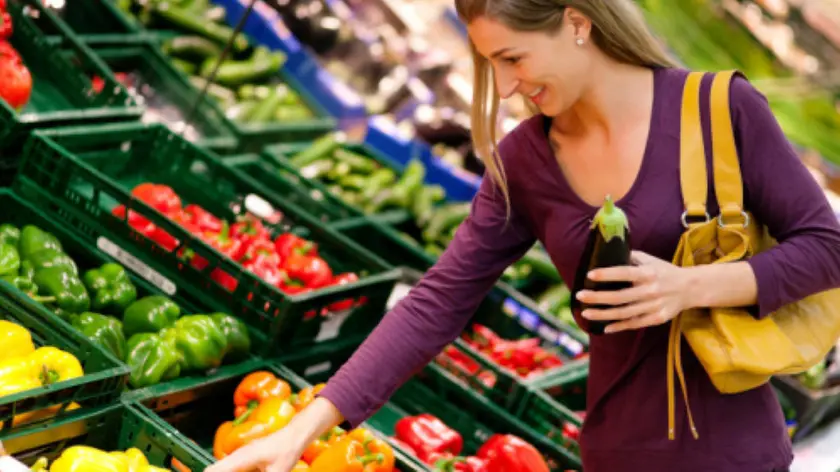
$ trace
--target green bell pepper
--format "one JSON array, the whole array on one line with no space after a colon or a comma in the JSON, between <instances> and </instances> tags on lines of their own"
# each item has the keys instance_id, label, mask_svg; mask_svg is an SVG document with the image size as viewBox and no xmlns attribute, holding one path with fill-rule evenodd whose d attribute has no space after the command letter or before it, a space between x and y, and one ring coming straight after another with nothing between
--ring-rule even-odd
<instances>
[{"instance_id":1,"label":"green bell pepper","mask_svg":"<svg viewBox=\"0 0 840 472\"><path fill-rule=\"evenodd\" d=\"M51 308L59 317L66 318L68 315L82 313L90 309L90 299L84 285L78 277L63 267L48 267L35 271L32 281L38 288L38 294L47 297L54 297Z\"/></svg>"},{"instance_id":2,"label":"green bell pepper","mask_svg":"<svg viewBox=\"0 0 840 472\"><path fill-rule=\"evenodd\" d=\"M205 370L220 366L224 357L228 344L227 339L223 331L209 315L187 315L177 320L172 326L161 331L160 336L167 340L171 340L175 345L181 357L181 370Z\"/></svg>"},{"instance_id":3,"label":"green bell pepper","mask_svg":"<svg viewBox=\"0 0 840 472\"><path fill-rule=\"evenodd\" d=\"M35 226L27 225L23 227L20 233L18 248L20 253L21 259L29 259L32 254L48 249L54 252L64 253L63 248L60 242L55 236L50 233L46 232Z\"/></svg>"},{"instance_id":4,"label":"green bell pepper","mask_svg":"<svg viewBox=\"0 0 840 472\"><path fill-rule=\"evenodd\" d=\"M20 264L20 268L19 273L13 273L0 276L0 278L11 284L16 288L31 298L42 303L51 303L55 302L55 297L37 297L38 289L37 285L33 283L32 279L34 274L31 264L27 261L22 261Z\"/></svg>"},{"instance_id":5,"label":"green bell pepper","mask_svg":"<svg viewBox=\"0 0 840 472\"><path fill-rule=\"evenodd\" d=\"M92 298L91 306L93 310L118 316L122 316L125 311L137 299L137 291L126 271L121 265L114 263L106 263L97 269L92 269L85 272L82 279Z\"/></svg>"},{"instance_id":6,"label":"green bell pepper","mask_svg":"<svg viewBox=\"0 0 840 472\"><path fill-rule=\"evenodd\" d=\"M2 224L0 227L0 244L9 244L13 245L17 247L20 238L21 232L19 228L13 225L9 224Z\"/></svg>"},{"instance_id":7,"label":"green bell pepper","mask_svg":"<svg viewBox=\"0 0 840 472\"><path fill-rule=\"evenodd\" d=\"M19 253L16 246L10 243L0 243L0 276L17 275L20 268L20 264L21 262Z\"/></svg>"},{"instance_id":8,"label":"green bell pepper","mask_svg":"<svg viewBox=\"0 0 840 472\"><path fill-rule=\"evenodd\" d=\"M180 356L173 339L165 339L156 333L140 333L130 337L127 342L127 353L125 362L131 369L129 384L135 388L145 387L179 377L181 370Z\"/></svg>"},{"instance_id":9,"label":"green bell pepper","mask_svg":"<svg viewBox=\"0 0 840 472\"><path fill-rule=\"evenodd\" d=\"M125 361L126 351L126 341L122 329L122 323L118 320L112 317L96 313L85 312L81 314L75 314L70 316L70 324L89 339L111 353L121 361Z\"/></svg>"},{"instance_id":10,"label":"green bell pepper","mask_svg":"<svg viewBox=\"0 0 840 472\"><path fill-rule=\"evenodd\" d=\"M157 333L163 329L173 324L179 317L181 313L180 307L167 297L156 295L154 296L148 296L135 301L128 306L124 312L123 317L123 329L125 336L129 338L138 333Z\"/></svg>"},{"instance_id":11,"label":"green bell pepper","mask_svg":"<svg viewBox=\"0 0 840 472\"><path fill-rule=\"evenodd\" d=\"M247 327L242 321L230 315L223 313L216 313L209 315L227 338L227 346L225 358L236 359L241 359L247 356L250 351L251 343Z\"/></svg>"}]
</instances>

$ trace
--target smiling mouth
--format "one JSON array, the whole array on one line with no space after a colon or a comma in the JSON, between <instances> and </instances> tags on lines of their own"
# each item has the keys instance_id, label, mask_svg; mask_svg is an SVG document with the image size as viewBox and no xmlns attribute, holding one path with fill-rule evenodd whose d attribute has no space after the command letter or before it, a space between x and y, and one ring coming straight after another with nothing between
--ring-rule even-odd
<instances>
[{"instance_id":1,"label":"smiling mouth","mask_svg":"<svg viewBox=\"0 0 840 472\"><path fill-rule=\"evenodd\" d=\"M534 98L538 96L544 89L544 87L540 87L528 95L530 98Z\"/></svg>"}]
</instances>

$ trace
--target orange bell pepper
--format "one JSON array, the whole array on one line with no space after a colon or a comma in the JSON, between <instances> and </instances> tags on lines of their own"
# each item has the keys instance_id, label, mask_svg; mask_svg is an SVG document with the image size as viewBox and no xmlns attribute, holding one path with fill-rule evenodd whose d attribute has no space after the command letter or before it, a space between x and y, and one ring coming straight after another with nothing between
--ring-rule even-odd
<instances>
[{"instance_id":1,"label":"orange bell pepper","mask_svg":"<svg viewBox=\"0 0 840 472\"><path fill-rule=\"evenodd\" d=\"M302 455L302 460L308 464L311 464L315 459L332 445L342 439L347 433L339 427L334 427L311 443L304 451Z\"/></svg>"},{"instance_id":2,"label":"orange bell pepper","mask_svg":"<svg viewBox=\"0 0 840 472\"><path fill-rule=\"evenodd\" d=\"M326 384L322 383L312 387L308 387L303 389L295 395L292 396L292 403L297 411L300 412L313 401L318 393L325 388Z\"/></svg>"},{"instance_id":3,"label":"orange bell pepper","mask_svg":"<svg viewBox=\"0 0 840 472\"><path fill-rule=\"evenodd\" d=\"M286 426L297 412L288 400L277 397L270 397L262 401L254 410L248 410L235 420L223 423L217 430L214 440L214 455L217 459L221 459L231 454L239 448L254 440L271 434Z\"/></svg>"},{"instance_id":4,"label":"orange bell pepper","mask_svg":"<svg viewBox=\"0 0 840 472\"><path fill-rule=\"evenodd\" d=\"M365 467L369 464L379 462L385 460L381 454L368 454L362 442L348 435L333 445L327 450L317 457L310 467L310 472L366 472Z\"/></svg>"},{"instance_id":5,"label":"orange bell pepper","mask_svg":"<svg viewBox=\"0 0 840 472\"><path fill-rule=\"evenodd\" d=\"M246 376L240 383L234 393L234 404L235 406L234 417L238 418L243 415L246 411L255 409L263 400L273 397L277 397L284 400L290 397L291 393L291 389L288 383L276 377L273 373L265 371L257 371Z\"/></svg>"},{"instance_id":6,"label":"orange bell pepper","mask_svg":"<svg viewBox=\"0 0 840 472\"><path fill-rule=\"evenodd\" d=\"M291 472L306 472L310 471L310 467L307 463L302 461L298 461L296 465L292 468Z\"/></svg>"},{"instance_id":7,"label":"orange bell pepper","mask_svg":"<svg viewBox=\"0 0 840 472\"><path fill-rule=\"evenodd\" d=\"M395 466L395 461L394 452L391 446L386 442L375 436L371 431L361 428L356 428L347 435L362 443L365 450L368 455L381 456L381 460L377 460L369 463L364 467L364 472L392 472Z\"/></svg>"}]
</instances>

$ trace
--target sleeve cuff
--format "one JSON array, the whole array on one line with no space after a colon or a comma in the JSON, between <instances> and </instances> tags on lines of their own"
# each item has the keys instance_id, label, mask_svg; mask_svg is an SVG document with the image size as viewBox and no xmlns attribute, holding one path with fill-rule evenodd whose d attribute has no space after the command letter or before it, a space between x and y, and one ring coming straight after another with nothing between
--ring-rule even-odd
<instances>
[{"instance_id":1,"label":"sleeve cuff","mask_svg":"<svg viewBox=\"0 0 840 472\"><path fill-rule=\"evenodd\" d=\"M758 319L762 319L778 309L781 305L776 274L772 258L766 253L762 253L754 256L747 261L752 269L756 279L757 287L757 305L750 310L751 314Z\"/></svg>"},{"instance_id":2,"label":"sleeve cuff","mask_svg":"<svg viewBox=\"0 0 840 472\"><path fill-rule=\"evenodd\" d=\"M325 398L333 404L338 410L345 420L338 426L347 431L354 429L363 423L369 415L364 409L355 404L356 399L347 391L329 382L316 396Z\"/></svg>"}]
</instances>

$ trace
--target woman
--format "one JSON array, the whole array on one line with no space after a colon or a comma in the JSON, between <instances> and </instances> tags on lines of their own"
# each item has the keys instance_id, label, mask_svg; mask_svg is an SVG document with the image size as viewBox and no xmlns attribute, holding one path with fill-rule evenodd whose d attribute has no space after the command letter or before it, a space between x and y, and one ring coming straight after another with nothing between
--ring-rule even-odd
<instances>
[{"instance_id":1,"label":"woman","mask_svg":"<svg viewBox=\"0 0 840 472\"><path fill-rule=\"evenodd\" d=\"M592 336L586 422L582 434L582 457L586 472L644 471L651 472L764 472L788 470L793 454L779 405L769 385L736 395L719 395L689 348L683 356L687 387L700 439L693 438L684 411L678 411L675 440L668 440L665 359L670 319L689 307L750 306L757 316L765 316L782 305L840 285L840 228L823 194L787 142L764 99L743 77L734 78L730 96L744 180L747 209L770 228L780 245L745 262L679 269L669 263L683 229L679 219L683 210L678 168L681 95L687 72L674 67L648 31L632 0L456 0L457 10L468 27L476 66L473 129L476 148L486 159L487 172L470 214L448 249L415 289L392 310L355 354L330 381L320 397L283 430L241 449L209 470L219 472L259 468L273 472L288 472L307 444L333 425L355 426L375 412L403 381L459 335L482 299L506 267L522 256L538 239L543 243L565 280L572 280L594 212L609 193L626 212L633 226L634 265L590 274L593 279L631 281L634 287L614 293L580 293L583 301L622 306L582 314L592 320L618 320L604 336ZM498 100L516 95L529 99L539 113L516 127L492 153ZM702 87L701 103L708 103L710 75ZM705 112L706 140L711 139Z\"/></svg>"}]
</instances>

